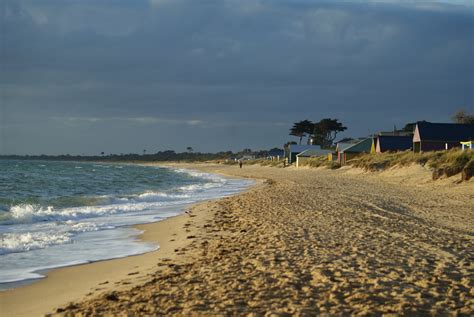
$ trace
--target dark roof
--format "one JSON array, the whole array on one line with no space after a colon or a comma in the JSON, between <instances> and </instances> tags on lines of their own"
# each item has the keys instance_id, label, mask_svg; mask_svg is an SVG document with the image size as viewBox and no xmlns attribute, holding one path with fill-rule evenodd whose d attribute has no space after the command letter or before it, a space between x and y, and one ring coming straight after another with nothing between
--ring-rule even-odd
<instances>
[{"instance_id":1,"label":"dark roof","mask_svg":"<svg viewBox=\"0 0 474 317\"><path fill-rule=\"evenodd\" d=\"M372 144L372 138L367 138L354 145L343 150L342 152L349 153L347 152L354 153L364 153L362 152L370 153Z\"/></svg>"},{"instance_id":2,"label":"dark roof","mask_svg":"<svg viewBox=\"0 0 474 317\"><path fill-rule=\"evenodd\" d=\"M351 147L357 143L348 143L344 142L340 142L338 143L337 143L336 147L336 151L343 151L348 148Z\"/></svg>"},{"instance_id":3,"label":"dark roof","mask_svg":"<svg viewBox=\"0 0 474 317\"><path fill-rule=\"evenodd\" d=\"M457 142L469 140L474 138L474 124L464 124L444 123L440 123L418 122L417 125L421 140L434 141L445 141Z\"/></svg>"},{"instance_id":4,"label":"dark roof","mask_svg":"<svg viewBox=\"0 0 474 317\"><path fill-rule=\"evenodd\" d=\"M321 148L321 146L319 145L297 145L294 144L290 145L290 152L293 153L300 153L306 150L311 149L320 150Z\"/></svg>"},{"instance_id":5,"label":"dark roof","mask_svg":"<svg viewBox=\"0 0 474 317\"><path fill-rule=\"evenodd\" d=\"M413 138L410 136L392 136L384 135L386 136L381 135L383 136L378 136L378 140L381 151L388 151L407 150L411 148L413 144Z\"/></svg>"},{"instance_id":6,"label":"dark roof","mask_svg":"<svg viewBox=\"0 0 474 317\"><path fill-rule=\"evenodd\" d=\"M309 157L324 156L332 152L331 150L321 149L310 149L303 151L296 155L299 157Z\"/></svg>"}]
</instances>

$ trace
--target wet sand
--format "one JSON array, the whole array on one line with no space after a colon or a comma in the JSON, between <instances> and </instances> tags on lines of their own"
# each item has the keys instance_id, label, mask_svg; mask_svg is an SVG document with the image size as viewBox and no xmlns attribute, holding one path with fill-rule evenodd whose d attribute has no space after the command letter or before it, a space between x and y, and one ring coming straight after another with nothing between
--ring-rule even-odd
<instances>
[{"instance_id":1,"label":"wet sand","mask_svg":"<svg viewBox=\"0 0 474 317\"><path fill-rule=\"evenodd\" d=\"M128 290L96 291L89 297L61 308L60 312L67 314L101 315L105 314L156 315L251 315L299 316L361 314L472 315L474 311L474 287L472 278L474 271L474 181L454 185L452 178L433 183L428 172L415 167L410 171L395 170L375 175L354 170L288 169L253 166L238 167L218 165L190 165L205 171L237 176L266 179L266 183L242 194L194 207L193 214L208 213L200 223L191 218L180 229L193 230L190 246L174 250L179 256L168 262L156 257L156 271Z\"/></svg>"}]
</instances>

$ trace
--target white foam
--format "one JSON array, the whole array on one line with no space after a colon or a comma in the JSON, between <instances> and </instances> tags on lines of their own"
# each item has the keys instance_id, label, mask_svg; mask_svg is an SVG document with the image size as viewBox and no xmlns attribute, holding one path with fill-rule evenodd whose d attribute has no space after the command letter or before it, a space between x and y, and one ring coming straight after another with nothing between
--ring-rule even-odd
<instances>
[{"instance_id":1,"label":"white foam","mask_svg":"<svg viewBox=\"0 0 474 317\"><path fill-rule=\"evenodd\" d=\"M56 232L29 232L25 233L8 233L2 234L0 244L0 255L17 252L21 252L45 248L49 246L54 245L69 243L71 242L71 233L65 232L60 233Z\"/></svg>"},{"instance_id":2,"label":"white foam","mask_svg":"<svg viewBox=\"0 0 474 317\"><path fill-rule=\"evenodd\" d=\"M172 170L178 173L187 174L193 177L214 181L220 182L224 182L227 180L226 179L218 175L201 172L195 170L175 168L169 168Z\"/></svg>"},{"instance_id":3,"label":"white foam","mask_svg":"<svg viewBox=\"0 0 474 317\"><path fill-rule=\"evenodd\" d=\"M106 228L110 228L110 226L100 226L94 223L90 223L84 222L78 223L70 221L59 223L43 224L40 227L30 228L36 231L20 232L13 232L0 234L0 255L4 254L22 252L45 248L56 245L71 243L73 235L79 233L95 231Z\"/></svg>"},{"instance_id":4,"label":"white foam","mask_svg":"<svg viewBox=\"0 0 474 317\"><path fill-rule=\"evenodd\" d=\"M123 226L155 221L179 214L182 210L184 205L207 199L229 196L249 186L253 182L249 181L227 179L217 175L181 169L174 172L186 174L197 179L198 183L167 189L163 191L146 191L135 195L119 196L103 196L91 197L93 201L98 201L97 205L63 208L25 204L13 206L6 212L2 212L0 223L0 234L1 238L0 249L0 283L42 277L38 270L84 262L125 256L151 251L157 246L143 244L136 239L137 232ZM114 166L97 164L93 166L104 168L110 168Z\"/></svg>"}]
</instances>

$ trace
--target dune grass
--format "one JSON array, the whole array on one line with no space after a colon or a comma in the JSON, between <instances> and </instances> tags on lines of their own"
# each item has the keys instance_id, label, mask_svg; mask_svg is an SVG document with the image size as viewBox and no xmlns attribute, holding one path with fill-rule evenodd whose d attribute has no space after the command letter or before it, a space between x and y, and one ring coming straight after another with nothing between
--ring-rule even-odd
<instances>
[{"instance_id":1,"label":"dune grass","mask_svg":"<svg viewBox=\"0 0 474 317\"><path fill-rule=\"evenodd\" d=\"M301 164L301 166L306 166L315 168L320 167L325 167L329 169L337 169L341 167L341 166L338 162L330 161L328 160L327 156L318 156L320 157L316 157L310 158Z\"/></svg>"},{"instance_id":2,"label":"dune grass","mask_svg":"<svg viewBox=\"0 0 474 317\"><path fill-rule=\"evenodd\" d=\"M462 173L462 179L467 180L474 176L474 151L463 151L459 149L453 149L448 151L427 152L415 153L411 151L397 152L391 152L372 154L365 154L357 157L347 162L347 165L364 169L368 171L382 171L395 166L402 167L417 164L430 168L433 172L433 179L437 179L443 176L449 177L457 174ZM313 168L324 167L330 169L337 169L341 167L340 163L333 161L328 161L327 156L321 156L308 159L300 165ZM283 160L278 161L274 161L263 159L252 160L244 161L244 165L255 165L279 167L284 167ZM236 161L221 162L221 163L231 165L238 165Z\"/></svg>"},{"instance_id":3,"label":"dune grass","mask_svg":"<svg viewBox=\"0 0 474 317\"><path fill-rule=\"evenodd\" d=\"M414 164L418 164L428 167L433 170L433 178L436 179L444 175L448 177L459 173L463 173L463 178L466 176L468 180L474 173L474 151L464 151L457 149L446 151L428 152L416 153L410 151L387 153L367 154L354 158L346 163L349 165L371 171L379 171L396 166L406 166Z\"/></svg>"}]
</instances>

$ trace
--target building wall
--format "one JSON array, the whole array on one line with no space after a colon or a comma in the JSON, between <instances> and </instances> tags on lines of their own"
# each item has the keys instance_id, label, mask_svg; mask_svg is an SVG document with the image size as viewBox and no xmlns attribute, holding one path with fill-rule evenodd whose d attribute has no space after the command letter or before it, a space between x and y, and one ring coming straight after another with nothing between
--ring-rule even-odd
<instances>
[{"instance_id":1,"label":"building wall","mask_svg":"<svg viewBox=\"0 0 474 317\"><path fill-rule=\"evenodd\" d=\"M289 161L290 164L293 164L291 163L296 162L296 158L298 158L295 156L299 153L294 152L290 152Z\"/></svg>"},{"instance_id":2,"label":"building wall","mask_svg":"<svg viewBox=\"0 0 474 317\"><path fill-rule=\"evenodd\" d=\"M376 153L378 146L377 138L374 138L372 142L371 151L371 153Z\"/></svg>"},{"instance_id":3,"label":"building wall","mask_svg":"<svg viewBox=\"0 0 474 317\"><path fill-rule=\"evenodd\" d=\"M345 159L344 164L348 161L362 154L366 154L364 153L355 153L347 152L349 153L345 153Z\"/></svg>"},{"instance_id":4,"label":"building wall","mask_svg":"<svg viewBox=\"0 0 474 317\"><path fill-rule=\"evenodd\" d=\"M382 152L380 144L380 141L378 142L377 143L375 152L377 153L381 153Z\"/></svg>"},{"instance_id":5,"label":"building wall","mask_svg":"<svg viewBox=\"0 0 474 317\"><path fill-rule=\"evenodd\" d=\"M299 167L307 161L308 161L309 158L310 160L310 157L296 157L296 167Z\"/></svg>"},{"instance_id":6,"label":"building wall","mask_svg":"<svg viewBox=\"0 0 474 317\"><path fill-rule=\"evenodd\" d=\"M338 160L338 161L341 165L345 165L347 161L348 161L360 155L365 154L365 153L347 152L343 152L345 153L339 153Z\"/></svg>"},{"instance_id":7,"label":"building wall","mask_svg":"<svg viewBox=\"0 0 474 317\"><path fill-rule=\"evenodd\" d=\"M446 142L448 145L448 149L455 148L459 148L460 144L457 142L453 142L433 141L423 141L419 142L414 142L414 150L415 152L426 151L439 151L446 150Z\"/></svg>"},{"instance_id":8,"label":"building wall","mask_svg":"<svg viewBox=\"0 0 474 317\"><path fill-rule=\"evenodd\" d=\"M421 151L421 143L419 142L414 142L413 145L413 149L415 153L417 153Z\"/></svg>"}]
</instances>

